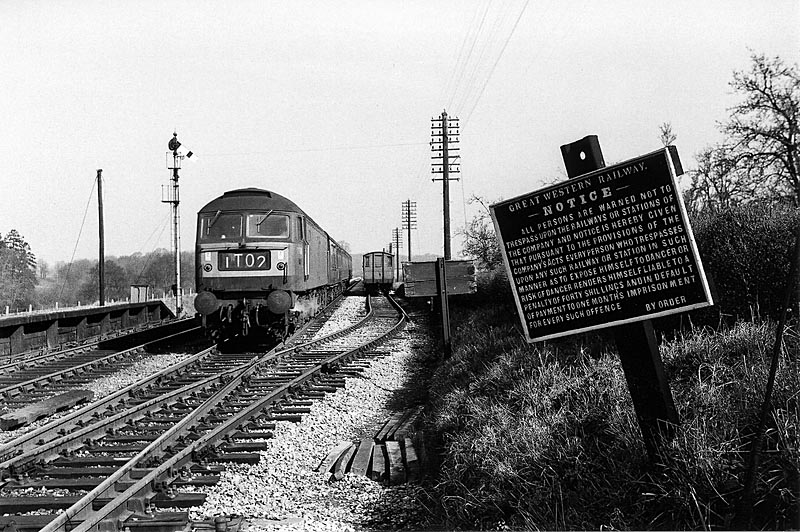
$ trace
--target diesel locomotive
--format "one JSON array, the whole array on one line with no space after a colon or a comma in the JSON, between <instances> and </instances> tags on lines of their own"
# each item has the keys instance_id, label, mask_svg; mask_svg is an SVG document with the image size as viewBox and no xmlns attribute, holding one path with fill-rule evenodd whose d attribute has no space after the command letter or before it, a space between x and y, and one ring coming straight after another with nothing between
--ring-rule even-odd
<instances>
[{"instance_id":1,"label":"diesel locomotive","mask_svg":"<svg viewBox=\"0 0 800 532\"><path fill-rule=\"evenodd\" d=\"M271 191L254 188L227 191L207 204L198 212L195 257L197 295L194 308L201 314L204 329L218 343L234 336L283 339L300 324L341 293L352 277L352 257L292 201Z\"/></svg>"},{"instance_id":2,"label":"diesel locomotive","mask_svg":"<svg viewBox=\"0 0 800 532\"><path fill-rule=\"evenodd\" d=\"M392 287L395 279L395 274L394 255L383 251L377 251L364 254L362 261L364 287L369 293L388 292Z\"/></svg>"}]
</instances>

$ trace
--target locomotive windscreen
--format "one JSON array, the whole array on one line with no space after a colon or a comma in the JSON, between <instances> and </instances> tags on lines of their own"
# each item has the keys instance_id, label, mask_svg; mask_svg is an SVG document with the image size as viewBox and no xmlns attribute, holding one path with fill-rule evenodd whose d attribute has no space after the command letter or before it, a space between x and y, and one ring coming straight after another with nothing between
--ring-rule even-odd
<instances>
[{"instance_id":1,"label":"locomotive windscreen","mask_svg":"<svg viewBox=\"0 0 800 532\"><path fill-rule=\"evenodd\" d=\"M255 238L287 238L289 235L289 217L285 215L281 215L270 213L261 213L259 214L251 214L247 215L247 236Z\"/></svg>"},{"instance_id":2,"label":"locomotive windscreen","mask_svg":"<svg viewBox=\"0 0 800 532\"><path fill-rule=\"evenodd\" d=\"M242 238L242 216L239 214L223 214L219 212L216 214L201 217L200 238L204 241L219 241Z\"/></svg>"}]
</instances>

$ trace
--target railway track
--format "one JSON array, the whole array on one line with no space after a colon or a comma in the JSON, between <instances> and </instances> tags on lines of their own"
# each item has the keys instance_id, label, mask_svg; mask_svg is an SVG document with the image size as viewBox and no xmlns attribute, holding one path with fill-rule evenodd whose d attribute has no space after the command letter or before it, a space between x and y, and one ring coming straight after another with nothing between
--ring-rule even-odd
<instances>
[{"instance_id":1,"label":"railway track","mask_svg":"<svg viewBox=\"0 0 800 532\"><path fill-rule=\"evenodd\" d=\"M321 318L312 321L286 344L257 357L250 353L222 354L213 349L198 354L169 375L153 376L145 386L119 392L101 404L0 447L0 516L1 526L13 521L16 530L112 530L123 529L180 530L189 526L188 514L180 511L151 517L153 507L179 508L200 505L202 494L176 493L173 488L214 483L220 468L207 466L209 461L219 464L256 461L277 420L299 421L314 401L343 385L344 376L360 369L356 358L367 353L403 327L406 318L392 300L379 296L370 300L368 313L359 323L315 339Z\"/></svg>"},{"instance_id":2,"label":"railway track","mask_svg":"<svg viewBox=\"0 0 800 532\"><path fill-rule=\"evenodd\" d=\"M114 369L124 367L133 359L133 355L142 352L149 347L164 341L184 338L188 335L197 335L200 330L195 320L189 319L176 321L160 327L147 330L146 335L138 334L60 351L48 352L22 359L6 360L0 366L0 413L34 403L94 380Z\"/></svg>"}]
</instances>

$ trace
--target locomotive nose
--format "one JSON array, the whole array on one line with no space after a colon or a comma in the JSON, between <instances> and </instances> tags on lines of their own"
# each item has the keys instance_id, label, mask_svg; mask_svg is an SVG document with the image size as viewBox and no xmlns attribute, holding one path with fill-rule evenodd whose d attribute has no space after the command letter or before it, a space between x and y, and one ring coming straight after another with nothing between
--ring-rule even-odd
<instances>
[{"instance_id":1,"label":"locomotive nose","mask_svg":"<svg viewBox=\"0 0 800 532\"><path fill-rule=\"evenodd\" d=\"M274 290L267 296L267 306L270 312L277 314L283 314L292 307L292 297L290 293L282 290Z\"/></svg>"},{"instance_id":2,"label":"locomotive nose","mask_svg":"<svg viewBox=\"0 0 800 532\"><path fill-rule=\"evenodd\" d=\"M194 303L195 308L201 315L209 315L218 309L220 305L219 301L215 295L208 291L204 291L197 294Z\"/></svg>"}]
</instances>

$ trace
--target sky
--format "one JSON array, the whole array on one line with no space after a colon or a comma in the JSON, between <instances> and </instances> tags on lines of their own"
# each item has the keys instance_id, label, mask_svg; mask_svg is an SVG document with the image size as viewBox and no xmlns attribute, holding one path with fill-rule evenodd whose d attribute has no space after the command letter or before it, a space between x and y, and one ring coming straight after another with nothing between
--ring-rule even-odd
<instances>
[{"instance_id":1,"label":"sky","mask_svg":"<svg viewBox=\"0 0 800 532\"><path fill-rule=\"evenodd\" d=\"M229 189L256 187L274 191L294 201L336 240L348 242L355 253L387 248L394 228L401 227L401 204L407 199L417 202L417 227L411 234L413 252L443 255L442 185L431 181L431 119L444 111L460 120L460 181L449 184L454 258L460 253L463 227L480 209L473 196L493 202L527 193L565 177L559 146L597 134L607 163L619 162L660 148L659 125L671 123L684 168L694 168L694 154L722 139L717 126L737 99L728 86L734 70L748 70L753 52L800 63L800 4L795 0L677 0L673 2L637 0L497 0L175 1L1 0L0 5L0 100L3 110L0 131L0 235L16 228L41 262L98 257L97 169L102 169L106 258L170 247L170 211L161 190L170 184L166 145L176 131L185 155L180 174L181 250L193 249L197 210Z\"/></svg>"}]
</instances>

